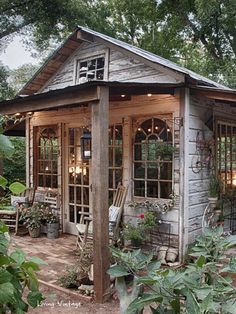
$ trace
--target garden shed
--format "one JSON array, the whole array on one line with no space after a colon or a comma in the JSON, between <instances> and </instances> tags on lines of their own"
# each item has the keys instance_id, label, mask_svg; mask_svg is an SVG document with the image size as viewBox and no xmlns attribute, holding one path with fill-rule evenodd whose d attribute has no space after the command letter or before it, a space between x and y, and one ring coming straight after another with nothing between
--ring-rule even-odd
<instances>
[{"instance_id":1,"label":"garden shed","mask_svg":"<svg viewBox=\"0 0 236 314\"><path fill-rule=\"evenodd\" d=\"M236 91L230 89L169 61L146 51L89 29L79 26L51 56L14 99L0 103L0 113L14 117L20 122L9 126L8 134L25 134L27 146L27 186L36 188L36 198L42 201L45 193L57 193L63 232L76 234L75 224L80 220L80 210L89 211L93 214L94 228L94 253L95 291L98 302L104 300L109 284L106 271L109 266L108 237L108 208L119 182L128 187L123 219L127 221L141 214L128 205L131 201L157 201L165 205L170 201L170 195L174 193L175 199L173 208L160 216L160 223L153 232L150 246L154 247L167 242L170 247L177 248L179 261L183 260L187 247L202 230L202 217L208 201L209 176L216 171L223 183L224 189L236 187ZM91 134L91 149L81 147ZM232 227L233 215L229 227ZM169 147L175 148L168 152Z\"/></svg>"}]
</instances>

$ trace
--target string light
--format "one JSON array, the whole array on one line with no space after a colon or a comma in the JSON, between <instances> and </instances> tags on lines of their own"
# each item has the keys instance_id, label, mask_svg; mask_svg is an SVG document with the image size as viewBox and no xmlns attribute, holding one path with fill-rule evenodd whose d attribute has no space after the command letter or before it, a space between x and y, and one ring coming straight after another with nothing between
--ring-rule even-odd
<instances>
[{"instance_id":1,"label":"string light","mask_svg":"<svg viewBox=\"0 0 236 314\"><path fill-rule=\"evenodd\" d=\"M151 132L151 128L148 128L148 132Z\"/></svg>"},{"instance_id":2,"label":"string light","mask_svg":"<svg viewBox=\"0 0 236 314\"><path fill-rule=\"evenodd\" d=\"M150 97L153 95L150 93L148 93L147 96Z\"/></svg>"},{"instance_id":3,"label":"string light","mask_svg":"<svg viewBox=\"0 0 236 314\"><path fill-rule=\"evenodd\" d=\"M124 94L122 94L121 97L123 98L127 95Z\"/></svg>"},{"instance_id":4,"label":"string light","mask_svg":"<svg viewBox=\"0 0 236 314\"><path fill-rule=\"evenodd\" d=\"M139 126L138 131L141 131L141 128Z\"/></svg>"}]
</instances>

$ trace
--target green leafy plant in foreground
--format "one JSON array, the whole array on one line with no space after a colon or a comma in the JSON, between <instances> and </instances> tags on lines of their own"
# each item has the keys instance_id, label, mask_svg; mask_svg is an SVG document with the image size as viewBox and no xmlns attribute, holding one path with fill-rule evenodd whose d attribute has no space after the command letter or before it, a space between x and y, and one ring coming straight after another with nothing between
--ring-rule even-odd
<instances>
[{"instance_id":1,"label":"green leafy plant in foreground","mask_svg":"<svg viewBox=\"0 0 236 314\"><path fill-rule=\"evenodd\" d=\"M0 314L13 313L21 314L27 312L29 307L30 306L34 308L38 306L43 299L42 295L39 291L39 287L37 278L35 272L39 270L39 264L46 264L40 259L35 257L27 258L25 253L21 250L17 249L10 253L8 252L9 240L8 228L0 221ZM28 292L23 296L26 287Z\"/></svg>"},{"instance_id":2,"label":"green leafy plant in foreground","mask_svg":"<svg viewBox=\"0 0 236 314\"><path fill-rule=\"evenodd\" d=\"M131 268L134 275L133 286L139 288L139 293L134 300L130 302L125 311L120 313L130 314L139 312L146 306L150 306L152 313L161 314L165 313L172 314L184 313L193 314L211 314L215 313L236 314L236 290L232 283L231 274L236 272L236 260L234 257L228 260L225 259L225 250L236 244L236 236L222 237L223 229L219 228L212 231L207 230L205 234L198 237L196 243L190 250L189 255L195 259L180 269L160 268L158 263L152 266L151 257L143 256L138 253L122 253L112 252L115 256L119 255L120 260L117 265L111 267L108 273L116 277L116 281L118 284L127 273L131 273ZM130 254L138 254L140 260L138 265L143 265L142 270L146 270L145 275L140 275L137 268L131 267ZM118 293L122 304L122 298L126 298L126 294ZM140 287L145 287L144 291Z\"/></svg>"}]
</instances>

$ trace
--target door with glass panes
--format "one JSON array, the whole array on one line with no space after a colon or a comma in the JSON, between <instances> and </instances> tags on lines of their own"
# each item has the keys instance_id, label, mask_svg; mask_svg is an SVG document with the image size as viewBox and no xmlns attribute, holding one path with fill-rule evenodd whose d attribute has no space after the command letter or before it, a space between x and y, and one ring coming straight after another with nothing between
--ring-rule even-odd
<instances>
[{"instance_id":1,"label":"door with glass panes","mask_svg":"<svg viewBox=\"0 0 236 314\"><path fill-rule=\"evenodd\" d=\"M81 137L84 132L84 128L80 127L72 128L74 127L69 127L66 132L67 136L67 143L66 148L67 152L66 161L67 166L66 169L66 179L65 190L66 188L65 207L66 212L65 219L65 232L73 234L77 234L76 223L80 223L81 216L81 212L89 212L89 200L90 196L89 185L89 160L81 160Z\"/></svg>"}]
</instances>

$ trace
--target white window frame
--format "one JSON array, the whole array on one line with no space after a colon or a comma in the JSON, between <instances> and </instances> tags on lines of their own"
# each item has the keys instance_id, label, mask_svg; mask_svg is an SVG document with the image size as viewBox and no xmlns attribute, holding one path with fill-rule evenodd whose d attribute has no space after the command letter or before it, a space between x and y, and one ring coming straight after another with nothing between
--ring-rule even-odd
<instances>
[{"instance_id":1,"label":"white window frame","mask_svg":"<svg viewBox=\"0 0 236 314\"><path fill-rule=\"evenodd\" d=\"M107 49L105 50L100 50L102 51L92 53L84 54L80 57L75 59L74 64L74 85L78 84L82 84L79 82L78 72L80 68L80 63L83 62L89 61L94 59L98 59L99 58L104 57L104 70L103 81L109 80L108 79L108 66L109 50Z\"/></svg>"}]
</instances>

